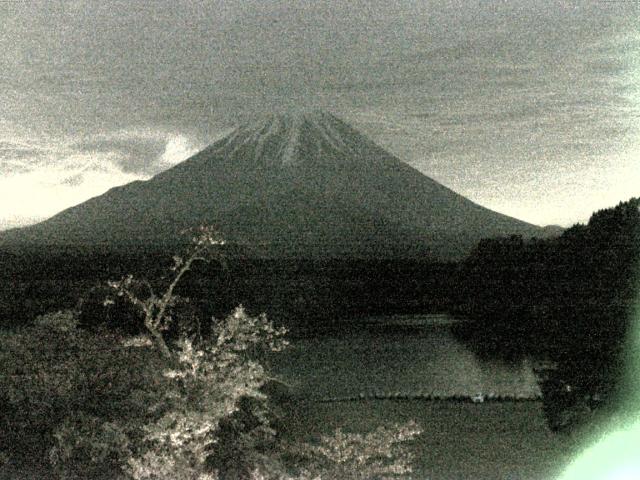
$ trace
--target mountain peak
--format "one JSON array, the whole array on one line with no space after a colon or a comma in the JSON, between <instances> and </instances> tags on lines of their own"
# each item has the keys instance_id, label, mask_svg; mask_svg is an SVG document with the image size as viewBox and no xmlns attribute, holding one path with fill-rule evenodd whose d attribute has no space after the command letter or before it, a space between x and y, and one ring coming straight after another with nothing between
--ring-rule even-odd
<instances>
[{"instance_id":1,"label":"mountain peak","mask_svg":"<svg viewBox=\"0 0 640 480\"><path fill-rule=\"evenodd\" d=\"M237 151L248 145L254 146L255 158L259 158L267 154L272 158L277 158L283 166L298 164L301 159L299 154L304 144L315 143L320 150L326 150L340 151L346 149L348 142L346 137L354 134L348 126L331 114L325 111L317 109L299 109L278 113L266 114L237 128L226 140L225 144L226 156L231 156Z\"/></svg>"}]
</instances>

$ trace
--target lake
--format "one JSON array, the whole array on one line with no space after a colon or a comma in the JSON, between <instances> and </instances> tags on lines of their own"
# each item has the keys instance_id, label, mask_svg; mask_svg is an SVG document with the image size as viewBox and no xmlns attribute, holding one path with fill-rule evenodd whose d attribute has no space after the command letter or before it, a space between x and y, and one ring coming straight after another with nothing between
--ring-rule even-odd
<instances>
[{"instance_id":1,"label":"lake","mask_svg":"<svg viewBox=\"0 0 640 480\"><path fill-rule=\"evenodd\" d=\"M436 480L512 479L516 480L547 480L556 476L579 450L582 439L578 436L557 435L548 430L541 402L485 402L476 404L450 401L435 402L420 400L368 400L372 395L400 393L409 397L419 394L443 396L490 394L517 397L538 397L540 393L530 361L493 361L480 359L451 333L451 326L460 321L446 316L414 315L372 318L359 322L361 329L351 328L348 333L293 340L289 349L273 359L272 367L292 388L295 398L284 407L284 437L294 442L308 442L331 433L337 428L364 434L382 425L401 424L409 420L415 420L425 431L410 448L415 455L414 478ZM318 402L329 397L358 397L362 392L367 399L353 402Z\"/></svg>"},{"instance_id":2,"label":"lake","mask_svg":"<svg viewBox=\"0 0 640 480\"><path fill-rule=\"evenodd\" d=\"M429 395L445 397L458 396L490 395L526 398L539 398L540 392L530 360L506 361L480 359L451 333L450 326L460 321L443 315L409 315L371 318L361 322L362 329L352 329L343 335L334 334L293 340L289 349L270 360L273 371L289 384L295 394L311 399L343 398L363 395L369 398L378 395L388 396L399 394L408 396Z\"/></svg>"}]
</instances>

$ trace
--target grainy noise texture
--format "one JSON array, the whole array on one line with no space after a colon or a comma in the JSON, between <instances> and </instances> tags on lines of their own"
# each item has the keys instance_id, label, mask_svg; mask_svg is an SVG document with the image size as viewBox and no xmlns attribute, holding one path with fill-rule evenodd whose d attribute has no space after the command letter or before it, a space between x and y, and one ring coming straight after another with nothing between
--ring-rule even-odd
<instances>
[{"instance_id":1,"label":"grainy noise texture","mask_svg":"<svg viewBox=\"0 0 640 480\"><path fill-rule=\"evenodd\" d=\"M587 219L590 213L638 193L640 38L637 31L638 2L587 1L387 2L297 1L129 2L117 1L0 2L0 86L4 96L0 112L0 228L33 223L117 185L150 176L190 156L254 114L305 106L319 107L337 114L418 170L484 206L538 225L559 224L566 226Z\"/></svg>"}]
</instances>

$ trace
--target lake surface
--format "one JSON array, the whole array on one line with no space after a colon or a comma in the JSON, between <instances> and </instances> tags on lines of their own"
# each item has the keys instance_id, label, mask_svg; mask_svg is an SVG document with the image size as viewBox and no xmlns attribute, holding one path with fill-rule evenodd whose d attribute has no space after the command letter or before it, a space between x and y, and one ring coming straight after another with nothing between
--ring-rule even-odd
<instances>
[{"instance_id":1,"label":"lake surface","mask_svg":"<svg viewBox=\"0 0 640 480\"><path fill-rule=\"evenodd\" d=\"M362 330L343 334L294 340L288 350L274 357L270 365L279 376L291 386L295 394L315 399L356 396L361 394L372 396L377 394L430 395L443 396L489 394L505 396L538 397L540 392L530 360L525 360L511 362L480 359L451 333L450 326L458 320L440 315L374 317L363 323Z\"/></svg>"}]
</instances>

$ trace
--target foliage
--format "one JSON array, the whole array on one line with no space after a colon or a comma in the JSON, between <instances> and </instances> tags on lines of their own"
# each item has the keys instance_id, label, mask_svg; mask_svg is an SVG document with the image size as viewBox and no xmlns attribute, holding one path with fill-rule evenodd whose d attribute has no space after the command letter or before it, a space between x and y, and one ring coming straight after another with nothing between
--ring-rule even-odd
<instances>
[{"instance_id":1,"label":"foliage","mask_svg":"<svg viewBox=\"0 0 640 480\"><path fill-rule=\"evenodd\" d=\"M106 478L211 480L216 479L293 479L282 461L284 452L273 427L274 414L265 392L272 379L260 361L267 353L280 351L287 346L284 328L275 328L265 315L251 316L240 306L222 321L213 319L203 332L185 332L177 342L168 342L164 334L177 323L174 306L185 301L176 292L177 286L195 262L211 259L211 247L223 244L210 228L199 228L185 257L174 256L173 277L162 294L156 294L150 282L129 275L108 285L117 296L135 306L144 316L145 334L124 338L115 332L78 329L77 311L62 311L39 316L32 326L2 335L2 348L0 352L0 401L7 420L1 444L14 446L10 452L2 452L2 462L48 459L52 478ZM298 446L297 454L309 463L298 472L298 479L361 478L402 478L410 472L411 456L403 444L420 433L413 423L398 428L380 429L366 435L337 433L332 437L323 437L318 444Z\"/></svg>"},{"instance_id":2,"label":"foliage","mask_svg":"<svg viewBox=\"0 0 640 480\"><path fill-rule=\"evenodd\" d=\"M551 413L550 424L555 424L557 415L576 417L575 411L586 411L584 399L596 396L615 397L623 363L622 350L629 328L630 311L636 296L640 250L640 200L635 198L614 207L594 213L587 225L577 225L565 231L559 238L544 240L536 239L525 241L518 237L491 239L481 242L473 253L461 266L458 277L457 312L471 319L458 333L483 353L493 355L535 355L556 361L559 366L553 377L543 381L543 390L548 391L544 402L557 402L554 406L546 405L546 411ZM570 393L557 391L561 384L571 388Z\"/></svg>"},{"instance_id":3,"label":"foliage","mask_svg":"<svg viewBox=\"0 0 640 480\"><path fill-rule=\"evenodd\" d=\"M130 440L128 435L121 425L115 422L105 422L100 418L83 412L68 417L59 425L54 434L54 445L49 451L49 460L58 476L65 479L102 478L122 478L121 469L121 465L130 454Z\"/></svg>"},{"instance_id":4,"label":"foliage","mask_svg":"<svg viewBox=\"0 0 640 480\"><path fill-rule=\"evenodd\" d=\"M126 299L144 313L144 326L167 364L162 373L170 383L163 399L168 407L160 418L144 427L143 448L128 460L128 473L133 478L208 478L215 472L236 467L240 463L246 466L239 471L254 468L257 463L267 464L266 457L261 455L257 447L269 443L275 435L269 424L267 398L260 390L269 379L265 370L255 358L266 350L280 351L287 343L282 339L285 329L276 329L264 316L250 317L241 306L220 323L213 319L207 338L199 334L194 337L184 336L174 345L168 344L164 334L175 322L171 309L182 300L176 293L177 286L196 261L206 261L211 257L212 247L225 244L210 227L200 227L191 240L191 245L184 256L174 256L172 271L176 273L162 294L156 294L152 285L146 280L135 280L132 274L109 284L118 296ZM244 458L236 460L231 467L220 461L225 456L215 455L217 446L223 444L218 451L233 443ZM253 420L250 428L238 428L234 418L241 409ZM140 286L146 290L146 295L140 293Z\"/></svg>"},{"instance_id":5,"label":"foliage","mask_svg":"<svg viewBox=\"0 0 640 480\"><path fill-rule=\"evenodd\" d=\"M132 443L139 436L136 432L140 422L148 422L162 412L148 409L162 397L166 380L161 374L161 360L153 349L125 345L121 336L107 332L91 332L66 327L77 322L74 312L64 311L42 316L35 325L12 331L4 331L0 337L0 401L3 416L0 443L13 464L18 466L39 464L45 467L48 462L50 449L55 447L55 469L64 478L63 471L72 471L83 453L91 450L88 445L95 440L104 443L110 438L116 441L110 451L119 451L120 440L108 435L93 437L92 428L97 425L86 420L100 418L100 424L119 424ZM111 460L95 455L86 465L98 471L110 471Z\"/></svg>"},{"instance_id":6,"label":"foliage","mask_svg":"<svg viewBox=\"0 0 640 480\"><path fill-rule=\"evenodd\" d=\"M66 332L70 332L77 328L78 324L77 312L70 310L65 310L63 311L51 312L35 317L34 325L59 331Z\"/></svg>"},{"instance_id":7,"label":"foliage","mask_svg":"<svg viewBox=\"0 0 640 480\"><path fill-rule=\"evenodd\" d=\"M262 365L250 357L263 346L273 351L280 351L286 344L283 337L285 329L276 329L264 316L250 318L240 306L224 320L213 326L214 335L197 347L188 339L178 343L176 368L165 370L164 375L173 382L167 394L171 405L170 410L156 422L145 427L146 452L129 460L129 472L134 479L209 479L222 465L211 464L217 449L224 448L221 441L221 424L239 411L243 401L252 400L248 411L256 421L248 430L235 432L241 445L238 449L246 457L242 460L249 470L270 462L256 447L273 439L275 435L269 424L267 398L260 390L270 378Z\"/></svg>"},{"instance_id":8,"label":"foliage","mask_svg":"<svg viewBox=\"0 0 640 480\"><path fill-rule=\"evenodd\" d=\"M355 480L390 479L406 479L412 472L413 455L406 445L423 431L412 421L404 425L389 427L380 427L374 431L366 434L344 433L340 428L331 436L322 436L317 444L304 444L297 449L300 455L309 459L309 464L300 474L299 479L327 480L334 479Z\"/></svg>"}]
</instances>

